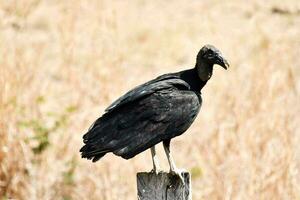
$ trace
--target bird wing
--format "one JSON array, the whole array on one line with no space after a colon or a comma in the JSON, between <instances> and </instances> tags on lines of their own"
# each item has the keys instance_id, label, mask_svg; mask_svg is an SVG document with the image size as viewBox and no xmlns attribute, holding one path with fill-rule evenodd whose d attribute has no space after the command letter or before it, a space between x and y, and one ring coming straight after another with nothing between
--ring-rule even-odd
<instances>
[{"instance_id":1,"label":"bird wing","mask_svg":"<svg viewBox=\"0 0 300 200\"><path fill-rule=\"evenodd\" d=\"M95 122L89 130L83 137L85 145L81 148L82 156L96 161L108 152L112 152L117 155L122 157L128 159L158 143L166 139L170 139L183 133L191 125L199 111L201 104L201 98L199 94L189 90L189 85L184 81L176 77L170 77L160 78L161 79L155 81L151 81L136 88L126 94L110 106L107 112Z\"/></svg>"},{"instance_id":2,"label":"bird wing","mask_svg":"<svg viewBox=\"0 0 300 200\"><path fill-rule=\"evenodd\" d=\"M130 108L122 110L122 116L119 121L119 132L117 138L118 143L116 143L113 153L122 157L128 159L164 140L168 140L181 134L187 130L194 120L198 113L201 105L201 98L193 92L184 90L179 90L175 87L170 89L160 90L145 98L139 101ZM130 109L134 111L129 111Z\"/></svg>"},{"instance_id":3,"label":"bird wing","mask_svg":"<svg viewBox=\"0 0 300 200\"><path fill-rule=\"evenodd\" d=\"M168 74L157 77L156 79L155 79L136 87L125 94L115 101L108 107L104 111L108 112L112 111L121 106L126 105L126 104L137 100L153 93L157 91L172 87L177 87L184 88L189 90L190 86L184 81L180 79L176 75L172 74Z\"/></svg>"}]
</instances>

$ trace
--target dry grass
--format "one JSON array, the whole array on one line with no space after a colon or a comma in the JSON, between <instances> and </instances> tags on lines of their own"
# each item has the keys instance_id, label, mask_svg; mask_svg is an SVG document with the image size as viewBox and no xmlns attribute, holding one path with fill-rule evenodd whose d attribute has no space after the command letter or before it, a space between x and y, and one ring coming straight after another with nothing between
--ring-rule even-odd
<instances>
[{"instance_id":1,"label":"dry grass","mask_svg":"<svg viewBox=\"0 0 300 200\"><path fill-rule=\"evenodd\" d=\"M173 2L136 0L130 4L123 1L57 1L28 0L24 1L8 1L0 0L0 194L0 198L7 199L136 199L135 172L151 170L150 152L146 152L128 161L109 155L96 164L81 159L78 151L82 144L82 135L95 118L99 116L110 102L132 87L164 73L192 67L199 47L207 43L214 44L224 52L232 67L226 72L216 67L213 78L203 90L203 107L196 121L186 134L174 140L172 147L178 165L193 172L193 199L300 199L300 116L300 58L300 4L298 0L261 2L256 0L247 3L243 1L195 1L191 0ZM165 159L160 148L160 158ZM162 165L167 169L166 160Z\"/></svg>"}]
</instances>

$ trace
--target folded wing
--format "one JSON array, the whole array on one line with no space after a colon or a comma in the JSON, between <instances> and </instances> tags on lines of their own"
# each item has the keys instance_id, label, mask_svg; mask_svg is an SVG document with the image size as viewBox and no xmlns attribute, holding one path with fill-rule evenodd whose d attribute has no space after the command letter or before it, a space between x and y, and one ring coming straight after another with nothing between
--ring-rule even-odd
<instances>
[{"instance_id":1,"label":"folded wing","mask_svg":"<svg viewBox=\"0 0 300 200\"><path fill-rule=\"evenodd\" d=\"M83 157L96 161L109 152L111 152L126 159L128 159L160 142L164 140L172 138L183 133L191 124L194 120L201 106L201 99L199 95L192 91L186 82L174 76L170 76L160 77L133 89L117 100L110 106L106 109L106 113L96 121L84 136L84 145L81 150Z\"/></svg>"}]
</instances>

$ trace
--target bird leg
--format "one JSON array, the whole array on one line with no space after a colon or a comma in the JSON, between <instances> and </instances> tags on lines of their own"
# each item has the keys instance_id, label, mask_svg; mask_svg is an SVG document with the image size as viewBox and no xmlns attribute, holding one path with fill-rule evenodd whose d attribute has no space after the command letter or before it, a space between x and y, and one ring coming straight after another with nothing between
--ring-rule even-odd
<instances>
[{"instance_id":1,"label":"bird leg","mask_svg":"<svg viewBox=\"0 0 300 200\"><path fill-rule=\"evenodd\" d=\"M182 170L179 170L176 166L174 162L173 158L170 151L170 140L167 140L163 141L163 144L166 155L169 163L170 169L170 173L177 175L181 180L184 185L184 179L182 175Z\"/></svg>"},{"instance_id":2,"label":"bird leg","mask_svg":"<svg viewBox=\"0 0 300 200\"><path fill-rule=\"evenodd\" d=\"M158 169L160 168L159 165L159 161L156 154L155 145L152 147L151 148L151 152L153 164L153 167L152 172L155 172L153 173L158 174L160 170Z\"/></svg>"}]
</instances>

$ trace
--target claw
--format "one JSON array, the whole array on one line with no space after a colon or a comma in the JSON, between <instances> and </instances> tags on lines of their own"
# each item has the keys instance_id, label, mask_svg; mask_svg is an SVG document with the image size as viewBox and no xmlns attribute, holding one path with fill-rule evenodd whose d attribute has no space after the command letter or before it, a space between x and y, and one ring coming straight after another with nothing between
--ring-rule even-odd
<instances>
[{"instance_id":1,"label":"claw","mask_svg":"<svg viewBox=\"0 0 300 200\"><path fill-rule=\"evenodd\" d=\"M185 185L185 183L182 173L183 175L184 170L176 169L172 170L170 170L170 173L179 177L181 181L182 184Z\"/></svg>"}]
</instances>

